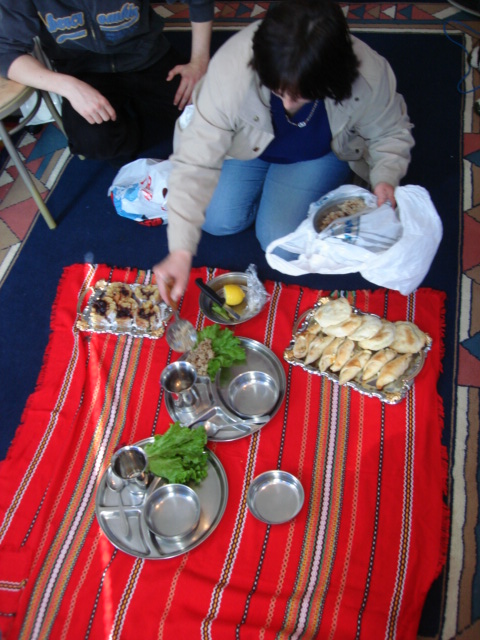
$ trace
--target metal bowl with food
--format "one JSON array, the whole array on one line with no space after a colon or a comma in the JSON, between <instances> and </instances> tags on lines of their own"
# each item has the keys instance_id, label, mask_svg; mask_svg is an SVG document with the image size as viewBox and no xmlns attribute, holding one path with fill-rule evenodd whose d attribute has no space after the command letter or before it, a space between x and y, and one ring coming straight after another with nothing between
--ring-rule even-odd
<instances>
[{"instance_id":1,"label":"metal bowl with food","mask_svg":"<svg viewBox=\"0 0 480 640\"><path fill-rule=\"evenodd\" d=\"M259 291L252 291L249 285L249 278L247 273L239 272L230 272L212 279L206 283L212 289L217 293L220 298L225 299L224 288L227 285L236 285L244 292L245 296L239 305L230 305L235 313L239 315L239 319L233 318L201 290L199 299L199 305L202 312L213 322L225 325L236 325L247 321L256 316L262 309L267 298L266 294L262 296L254 295ZM256 286L263 286L256 280Z\"/></svg>"}]
</instances>

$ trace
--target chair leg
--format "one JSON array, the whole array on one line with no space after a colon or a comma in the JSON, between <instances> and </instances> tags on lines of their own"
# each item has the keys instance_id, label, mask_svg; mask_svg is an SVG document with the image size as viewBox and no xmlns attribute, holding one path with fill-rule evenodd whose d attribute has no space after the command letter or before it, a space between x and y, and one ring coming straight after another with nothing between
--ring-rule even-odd
<instances>
[{"instance_id":1,"label":"chair leg","mask_svg":"<svg viewBox=\"0 0 480 640\"><path fill-rule=\"evenodd\" d=\"M64 128L62 119L55 105L54 104L48 91L43 91L43 89L40 93L52 116L58 126L62 132L67 139Z\"/></svg>"},{"instance_id":2,"label":"chair leg","mask_svg":"<svg viewBox=\"0 0 480 640\"><path fill-rule=\"evenodd\" d=\"M3 122L0 121L0 136L2 139L8 152L19 172L23 180L39 209L49 228L53 230L57 226L46 205L40 195L29 173L25 167L19 155L17 150L12 142Z\"/></svg>"}]
</instances>

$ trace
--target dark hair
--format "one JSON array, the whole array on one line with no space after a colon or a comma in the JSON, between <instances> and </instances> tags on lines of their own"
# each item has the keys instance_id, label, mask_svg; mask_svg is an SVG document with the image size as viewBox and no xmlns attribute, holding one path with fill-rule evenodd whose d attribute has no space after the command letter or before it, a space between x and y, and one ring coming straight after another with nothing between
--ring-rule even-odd
<instances>
[{"instance_id":1,"label":"dark hair","mask_svg":"<svg viewBox=\"0 0 480 640\"><path fill-rule=\"evenodd\" d=\"M329 97L338 102L350 97L353 83L358 75L358 60L354 53L347 23L340 6L331 0L285 0L272 5L253 36L253 57L249 65L257 72L263 85L273 91L311 100Z\"/></svg>"}]
</instances>

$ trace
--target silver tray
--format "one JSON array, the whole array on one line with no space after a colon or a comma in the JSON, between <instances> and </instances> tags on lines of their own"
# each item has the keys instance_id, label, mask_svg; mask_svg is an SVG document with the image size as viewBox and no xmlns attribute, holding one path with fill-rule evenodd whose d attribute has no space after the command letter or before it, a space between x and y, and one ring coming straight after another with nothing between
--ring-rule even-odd
<instances>
[{"instance_id":1,"label":"silver tray","mask_svg":"<svg viewBox=\"0 0 480 640\"><path fill-rule=\"evenodd\" d=\"M386 404L396 404L402 401L413 384L415 378L419 373L424 365L426 354L431 349L432 339L427 333L427 342L424 348L413 356L412 361L406 372L396 381L379 390L375 387L375 380L365 383L355 378L341 386L351 387L356 391L370 397L375 397ZM305 363L293 355L293 348L297 335L305 330L317 309L329 299L325 298L320 300L313 308L306 311L300 316L293 329L293 336L291 342L284 352L284 359L291 365L300 367L309 373L325 377L334 383L339 384L339 378L337 374L329 371L320 371L317 367ZM362 315L376 315L374 314L366 314L352 306L352 313Z\"/></svg>"},{"instance_id":2,"label":"silver tray","mask_svg":"<svg viewBox=\"0 0 480 640\"><path fill-rule=\"evenodd\" d=\"M166 396L166 407L172 419L177 420L185 426L191 426L204 423L209 440L219 442L230 441L251 435L267 424L279 409L285 396L286 388L286 378L283 366L278 357L266 346L252 339L240 337L240 340L246 351L246 362L219 371L213 384L207 376L199 376L195 385L195 390L198 395L198 400L193 406L185 408L176 406L170 396ZM258 371L269 375L276 383L278 391L278 398L267 414L247 417L244 413L240 414L232 409L228 395L229 384L239 375L251 371ZM188 359L188 352L179 359ZM246 429L238 430L242 425L246 425Z\"/></svg>"},{"instance_id":3,"label":"silver tray","mask_svg":"<svg viewBox=\"0 0 480 640\"><path fill-rule=\"evenodd\" d=\"M128 328L123 328L119 327L113 322L107 326L95 326L92 317L92 308L94 303L101 298L104 293L106 286L114 283L101 281L93 287L89 287L80 299L77 308L77 319L75 324L76 328L82 331L97 333L104 333L118 335L128 335L136 337L156 339L164 335L166 326L173 314L172 310L166 303L162 301L158 303L161 314L161 324L154 330L145 330L134 325ZM134 293L137 288L143 286L142 284L135 284L119 283L131 289ZM87 295L90 295L84 308L82 309L85 299ZM136 296L137 300L141 300L141 297Z\"/></svg>"},{"instance_id":4,"label":"silver tray","mask_svg":"<svg viewBox=\"0 0 480 640\"><path fill-rule=\"evenodd\" d=\"M213 322L227 326L240 324L258 315L264 306L258 306L249 305L247 295L245 298L241 304L232 307L240 316L239 320L231 319L227 319L219 315L212 309L213 301L202 291L199 297L199 305L202 312ZM207 282L208 286L218 293L222 290L223 286L227 284L237 284L247 294L248 290L248 279L246 273L238 272L230 272L217 277Z\"/></svg>"},{"instance_id":5,"label":"silver tray","mask_svg":"<svg viewBox=\"0 0 480 640\"><path fill-rule=\"evenodd\" d=\"M126 553L139 558L154 559L167 559L186 553L202 543L207 537L211 535L221 520L227 503L228 493L228 483L224 469L218 458L208 449L208 476L199 484L191 484L200 501L201 513L198 525L193 532L178 540L164 539L152 533L146 523L144 512L144 499L165 482L162 478L154 477L145 495L132 494L126 486L121 492L110 489L106 483L106 472L101 478L96 495L96 516L102 531L115 547ZM148 443L153 442L153 438L148 438L135 444L142 447Z\"/></svg>"}]
</instances>

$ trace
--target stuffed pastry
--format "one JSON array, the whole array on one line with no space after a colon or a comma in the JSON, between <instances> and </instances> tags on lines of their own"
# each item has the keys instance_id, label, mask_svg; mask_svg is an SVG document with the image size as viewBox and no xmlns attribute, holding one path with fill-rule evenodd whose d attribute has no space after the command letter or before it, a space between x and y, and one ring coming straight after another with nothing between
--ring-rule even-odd
<instances>
[{"instance_id":1,"label":"stuffed pastry","mask_svg":"<svg viewBox=\"0 0 480 640\"><path fill-rule=\"evenodd\" d=\"M367 350L363 350L354 353L353 355L341 369L339 375L339 383L343 384L355 378L359 372L360 372L371 357L371 351Z\"/></svg>"},{"instance_id":2,"label":"stuffed pastry","mask_svg":"<svg viewBox=\"0 0 480 640\"><path fill-rule=\"evenodd\" d=\"M304 333L298 333L295 339L295 342L293 346L293 354L295 358L299 359L303 359L307 354L309 345L314 338L314 334Z\"/></svg>"},{"instance_id":3,"label":"stuffed pastry","mask_svg":"<svg viewBox=\"0 0 480 640\"><path fill-rule=\"evenodd\" d=\"M116 315L116 305L113 299L112 300L109 296L103 295L93 302L91 310L91 321L94 327L108 327L114 322Z\"/></svg>"},{"instance_id":4,"label":"stuffed pastry","mask_svg":"<svg viewBox=\"0 0 480 640\"><path fill-rule=\"evenodd\" d=\"M357 314L352 314L348 319L338 324L326 326L323 330L326 335L331 335L337 337L345 337L351 335L362 323L362 317Z\"/></svg>"},{"instance_id":5,"label":"stuffed pastry","mask_svg":"<svg viewBox=\"0 0 480 640\"><path fill-rule=\"evenodd\" d=\"M395 326L393 323L383 320L381 326L381 327L377 333L373 337L358 341L360 348L375 351L385 348L391 345L395 337Z\"/></svg>"},{"instance_id":6,"label":"stuffed pastry","mask_svg":"<svg viewBox=\"0 0 480 640\"><path fill-rule=\"evenodd\" d=\"M342 342L339 346L336 353L334 361L330 368L332 372L337 372L343 367L353 354L355 347L355 342L347 336Z\"/></svg>"},{"instance_id":7,"label":"stuffed pastry","mask_svg":"<svg viewBox=\"0 0 480 640\"><path fill-rule=\"evenodd\" d=\"M314 314L314 318L319 325L323 328L331 325L338 324L348 319L352 313L352 309L350 304L346 298L341 297L336 299L330 300L324 304L321 305Z\"/></svg>"},{"instance_id":8,"label":"stuffed pastry","mask_svg":"<svg viewBox=\"0 0 480 640\"><path fill-rule=\"evenodd\" d=\"M133 326L134 321L136 312L138 307L138 303L134 299L133 297L127 297L129 298L120 299L117 303L116 319L117 327L124 330L129 329Z\"/></svg>"},{"instance_id":9,"label":"stuffed pastry","mask_svg":"<svg viewBox=\"0 0 480 640\"><path fill-rule=\"evenodd\" d=\"M399 321L395 323L395 338L391 345L391 347L399 353L417 353L425 346L427 337L425 333L420 330L415 324L405 321Z\"/></svg>"},{"instance_id":10,"label":"stuffed pastry","mask_svg":"<svg viewBox=\"0 0 480 640\"><path fill-rule=\"evenodd\" d=\"M380 390L387 385L397 380L405 373L409 366L412 358L412 354L403 354L398 356L383 366L379 373L376 383L376 387Z\"/></svg>"},{"instance_id":11,"label":"stuffed pastry","mask_svg":"<svg viewBox=\"0 0 480 640\"><path fill-rule=\"evenodd\" d=\"M334 336L319 335L321 336L315 336L309 345L307 353L305 357L305 364L310 364L314 362L319 359L322 354L327 346L334 340Z\"/></svg>"},{"instance_id":12,"label":"stuffed pastry","mask_svg":"<svg viewBox=\"0 0 480 640\"><path fill-rule=\"evenodd\" d=\"M352 340L359 341L369 339L373 337L381 328L382 324L382 320L377 316L366 314L361 316L362 322L358 328L349 335Z\"/></svg>"},{"instance_id":13,"label":"stuffed pastry","mask_svg":"<svg viewBox=\"0 0 480 640\"><path fill-rule=\"evenodd\" d=\"M373 379L384 365L395 358L398 354L391 348L386 348L374 353L364 367L362 375L362 382L367 382Z\"/></svg>"},{"instance_id":14,"label":"stuffed pastry","mask_svg":"<svg viewBox=\"0 0 480 640\"><path fill-rule=\"evenodd\" d=\"M336 337L332 340L328 346L324 349L321 357L318 364L319 371L325 371L332 365L335 360L338 348L343 341L343 338Z\"/></svg>"}]
</instances>

